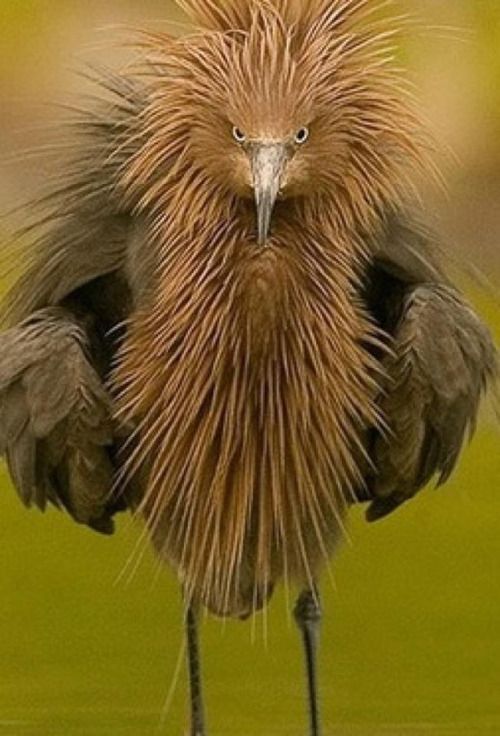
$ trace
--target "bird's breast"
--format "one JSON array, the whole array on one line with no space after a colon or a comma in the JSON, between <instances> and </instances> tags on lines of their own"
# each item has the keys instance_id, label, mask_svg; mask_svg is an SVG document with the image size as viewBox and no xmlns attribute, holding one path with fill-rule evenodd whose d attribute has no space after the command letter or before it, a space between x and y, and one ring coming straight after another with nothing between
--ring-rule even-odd
<instances>
[{"instance_id":1,"label":"bird's breast","mask_svg":"<svg viewBox=\"0 0 500 736\"><path fill-rule=\"evenodd\" d=\"M138 426L133 464L142 466L145 479L142 508L157 549L179 572L188 590L219 612L239 614L265 600L274 582L285 574L307 582L329 554L341 528L344 512L359 480L358 461L364 430L375 422L373 368L365 345L371 328L346 286L330 289L302 270L292 252L283 247L271 247L257 251L244 250L231 269L189 284L176 277L165 283L162 298L132 319L115 378L121 394L121 416Z\"/></svg>"},{"instance_id":2,"label":"bird's breast","mask_svg":"<svg viewBox=\"0 0 500 736\"><path fill-rule=\"evenodd\" d=\"M245 329L249 340L246 348L261 355L273 349L273 341L277 340L280 332L285 328L289 318L289 308L290 264L282 251L268 246L260 249L240 265L236 278L238 285L238 298L235 305L234 318L241 323L241 330Z\"/></svg>"}]
</instances>

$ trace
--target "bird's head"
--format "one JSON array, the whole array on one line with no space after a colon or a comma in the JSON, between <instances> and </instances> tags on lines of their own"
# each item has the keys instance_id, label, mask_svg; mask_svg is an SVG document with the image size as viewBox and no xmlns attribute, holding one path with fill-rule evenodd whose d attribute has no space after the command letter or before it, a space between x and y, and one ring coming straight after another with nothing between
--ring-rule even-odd
<instances>
[{"instance_id":1,"label":"bird's head","mask_svg":"<svg viewBox=\"0 0 500 736\"><path fill-rule=\"evenodd\" d=\"M157 195L171 178L182 174L191 193L189 201L207 209L217 196L233 203L255 201L257 242L267 243L278 201L299 201L317 211L328 206L340 222L366 221L389 200L392 204L403 192L409 168L423 164L423 130L398 72L392 63L394 28L390 18L376 16L387 3L375 0L177 0L203 30L180 39L153 37L152 44L157 57L151 100L145 115L149 126L133 175L155 170L156 180L150 188ZM179 196L175 207L183 207Z\"/></svg>"},{"instance_id":2,"label":"bird's head","mask_svg":"<svg viewBox=\"0 0 500 736\"><path fill-rule=\"evenodd\" d=\"M301 154L301 150L309 140L310 133L308 125L304 125L299 128L283 131L256 127L255 131L248 134L236 125L232 128L233 137L240 150L232 154L233 165L227 179L232 185L235 191L243 197L254 196L257 218L257 235L259 244L263 245L267 242L273 212L277 199L284 199L302 193L306 194L311 185L310 158Z\"/></svg>"}]
</instances>

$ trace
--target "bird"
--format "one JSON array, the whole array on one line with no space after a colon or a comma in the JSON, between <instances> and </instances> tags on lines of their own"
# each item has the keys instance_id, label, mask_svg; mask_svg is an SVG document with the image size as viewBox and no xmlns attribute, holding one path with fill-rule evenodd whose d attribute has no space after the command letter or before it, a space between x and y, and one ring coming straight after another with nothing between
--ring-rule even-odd
<instances>
[{"instance_id":1,"label":"bird","mask_svg":"<svg viewBox=\"0 0 500 736\"><path fill-rule=\"evenodd\" d=\"M69 129L73 155L55 173L50 192L40 198L38 220L22 272L4 300L4 330L0 336L0 454L5 455L13 482L25 506L55 506L98 533L113 534L115 514L128 510L141 519L159 558L177 574L184 599L192 736L206 736L198 621L203 610L219 617L245 620L267 606L277 585L293 586L298 595L294 615L304 646L309 734L321 736L317 659L321 617L320 578L344 536L349 509L365 503L369 522L392 514L434 479L442 485L453 471L466 438L474 431L481 399L497 377L497 353L491 333L446 273L437 240L419 209L415 176L437 177L430 138L392 50L402 19L378 0L176 0L191 20L188 33L142 32L136 41L139 61L121 71L99 70L92 74L98 90L92 107L77 111Z\"/></svg>"}]
</instances>

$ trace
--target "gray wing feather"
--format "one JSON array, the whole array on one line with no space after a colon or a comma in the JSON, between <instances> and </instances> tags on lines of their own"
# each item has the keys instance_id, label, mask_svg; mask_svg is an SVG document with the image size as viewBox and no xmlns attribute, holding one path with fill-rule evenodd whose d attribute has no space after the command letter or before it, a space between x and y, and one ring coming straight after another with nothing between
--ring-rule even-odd
<instances>
[{"instance_id":1,"label":"gray wing feather","mask_svg":"<svg viewBox=\"0 0 500 736\"><path fill-rule=\"evenodd\" d=\"M67 509L74 519L105 533L112 531L112 514L127 507L125 498L112 498L114 444L110 402L99 378L108 372L121 336L118 328L130 313L131 301L127 264L131 233L136 233L135 217L120 185L122 168L140 144L136 133L145 96L141 83L101 72L96 80L108 98L96 101L92 111L79 111L69 130L73 154L49 188L49 194L33 205L36 220L20 234L27 245L25 271L13 285L2 306L3 316L12 328L0 336L0 454L5 454L15 485L24 504L44 509L48 503ZM87 333L92 336L92 345L88 344Z\"/></svg>"},{"instance_id":2,"label":"gray wing feather","mask_svg":"<svg viewBox=\"0 0 500 736\"><path fill-rule=\"evenodd\" d=\"M399 210L389 210L382 218L380 227L371 238L369 245L373 257L378 264L385 272L404 283L417 285L424 283L449 283L440 262L442 255L441 250L431 230L429 230L414 212Z\"/></svg>"},{"instance_id":3,"label":"gray wing feather","mask_svg":"<svg viewBox=\"0 0 500 736\"><path fill-rule=\"evenodd\" d=\"M38 312L18 326L0 335L0 453L6 456L13 481L23 502L28 506L34 505L43 510L48 503L66 508L75 520L103 532L112 532L111 497L113 482L113 468L109 451L113 443L112 409L110 399L89 360L86 333L70 314L61 308L49 308Z\"/></svg>"},{"instance_id":4,"label":"gray wing feather","mask_svg":"<svg viewBox=\"0 0 500 736\"><path fill-rule=\"evenodd\" d=\"M144 93L138 84L121 77L103 73L96 80L102 90L111 95L109 100L96 100L94 110L76 112L76 119L68 127L73 153L69 162L61 166L60 173L49 185L49 193L30 207L35 214L34 221L21 234L23 243L27 243L25 255L26 267L24 273L16 282L5 300L4 310L9 324L15 324L41 308L60 304L77 290L101 277L123 271L126 265L128 244L133 224L130 205L126 203L120 182L121 173L125 162L133 155L138 145L137 127L144 101Z\"/></svg>"},{"instance_id":5,"label":"gray wing feather","mask_svg":"<svg viewBox=\"0 0 500 736\"><path fill-rule=\"evenodd\" d=\"M497 355L490 333L474 312L455 290L443 284L426 284L411 289L405 298L402 314L394 335L393 354L386 359L385 366L389 381L380 403L389 427L388 436L376 438L373 458L378 474L372 485L374 500L368 512L369 519L374 520L386 515L413 496L436 475L439 485L447 480L454 468L466 437L474 431L481 395L497 372Z\"/></svg>"}]
</instances>

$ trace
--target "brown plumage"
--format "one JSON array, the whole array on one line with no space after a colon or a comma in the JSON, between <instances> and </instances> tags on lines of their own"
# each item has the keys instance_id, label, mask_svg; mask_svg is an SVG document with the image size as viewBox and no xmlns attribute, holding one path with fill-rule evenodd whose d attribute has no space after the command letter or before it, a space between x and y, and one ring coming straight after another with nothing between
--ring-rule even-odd
<instances>
[{"instance_id":1,"label":"brown plumage","mask_svg":"<svg viewBox=\"0 0 500 736\"><path fill-rule=\"evenodd\" d=\"M283 576L311 586L339 535L345 511L364 481L365 431L380 424L376 403L380 370L368 346L377 342L376 327L358 297L366 251L355 227L370 228L383 204L405 194L399 181L409 162L423 162L416 132L421 130L392 70L382 63L388 33L374 33L368 22L374 8L364 3L287 3L240 3L221 7L192 2L184 4L207 30L182 42L165 36L147 36L146 47L155 64L137 152L122 173L131 205L147 215L156 281L154 292L132 318L115 377L123 419L139 424L136 460L150 465L147 489L142 506L159 552L179 570L188 590L219 613L242 614L251 611ZM231 122L250 139L287 140L304 125L313 125L310 139L288 164L283 199L274 210L272 235L265 249L256 249L251 183L246 155L233 144Z\"/></svg>"},{"instance_id":2,"label":"brown plumage","mask_svg":"<svg viewBox=\"0 0 500 736\"><path fill-rule=\"evenodd\" d=\"M8 313L16 326L1 339L4 345L23 345L28 357L22 363L0 362L1 416L8 419L1 445L14 469L28 465L31 473L12 473L26 503L62 502L77 520L108 531L112 514L126 503L142 514L159 555L177 570L188 602L202 603L218 615L245 616L266 604L275 584L284 579L312 591L342 532L347 509L355 501L372 500L369 516L377 519L409 499L436 474L444 482L455 464L467 429L473 428L481 393L495 373L496 353L487 330L443 275L430 238L408 213L415 171L434 175L429 142L392 52L397 25L374 0L181 0L198 30L184 37L148 33L140 38L145 65L129 76L102 75L101 83L114 97L78 121L79 152L48 200L50 228L42 233L25 276L13 290ZM85 489L69 445L49 453L63 422L80 427L88 415L77 400L63 402L54 421L39 424L32 404L32 365L55 374L50 346L55 344L79 363L72 394L97 402L115 439L93 427L83 439L79 462L95 468L101 506ZM316 614L307 598L296 611L306 637ZM109 382L110 397L90 389L98 375ZM25 408L17 424L9 418L19 394ZM203 733L194 703L194 733ZM109 468L115 466L114 492L110 493Z\"/></svg>"}]
</instances>

